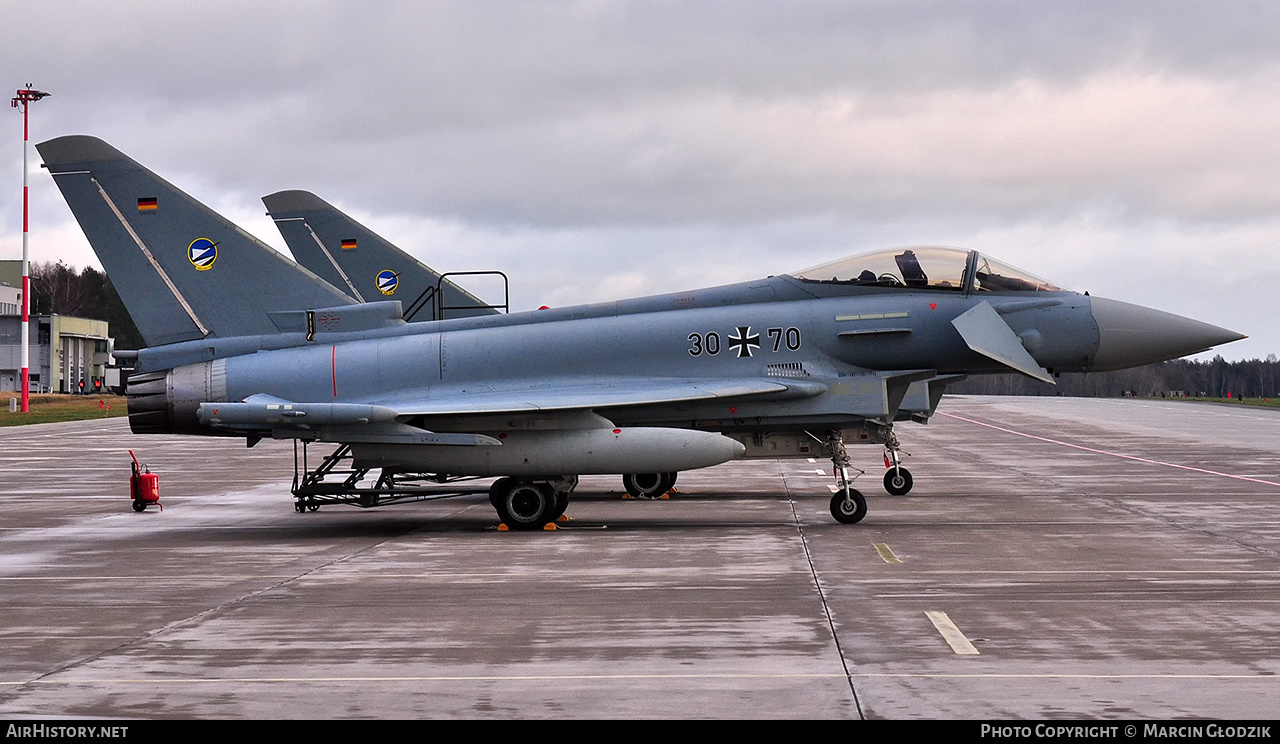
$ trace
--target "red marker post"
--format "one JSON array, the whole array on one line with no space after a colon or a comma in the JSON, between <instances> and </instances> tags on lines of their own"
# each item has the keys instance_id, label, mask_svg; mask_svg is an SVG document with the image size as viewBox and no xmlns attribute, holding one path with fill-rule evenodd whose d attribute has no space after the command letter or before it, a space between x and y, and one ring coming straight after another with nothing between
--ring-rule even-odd
<instances>
[{"instance_id":1,"label":"red marker post","mask_svg":"<svg viewBox=\"0 0 1280 744\"><path fill-rule=\"evenodd\" d=\"M28 165L27 153L29 140L28 109L30 103L48 97L49 93L33 89L29 82L25 89L19 89L16 95L11 101L11 107L20 109L24 117L23 140L23 188L22 291L21 332L21 409L24 413L29 411L29 297L30 291L28 245L29 228L28 213L29 208Z\"/></svg>"}]
</instances>

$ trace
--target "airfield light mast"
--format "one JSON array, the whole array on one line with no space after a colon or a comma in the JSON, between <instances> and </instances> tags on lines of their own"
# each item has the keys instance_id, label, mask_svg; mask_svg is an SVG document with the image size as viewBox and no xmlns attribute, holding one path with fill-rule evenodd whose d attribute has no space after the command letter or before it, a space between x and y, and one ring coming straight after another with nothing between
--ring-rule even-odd
<instances>
[{"instance_id":1,"label":"airfield light mast","mask_svg":"<svg viewBox=\"0 0 1280 744\"><path fill-rule=\"evenodd\" d=\"M28 218L28 162L27 155L29 139L28 113L29 103L48 97L49 93L33 89L29 82L25 89L19 89L11 102L11 107L20 109L24 118L23 170L23 198L22 279L21 344L21 410L25 413L29 411L29 323L30 289L28 249L29 223Z\"/></svg>"}]
</instances>

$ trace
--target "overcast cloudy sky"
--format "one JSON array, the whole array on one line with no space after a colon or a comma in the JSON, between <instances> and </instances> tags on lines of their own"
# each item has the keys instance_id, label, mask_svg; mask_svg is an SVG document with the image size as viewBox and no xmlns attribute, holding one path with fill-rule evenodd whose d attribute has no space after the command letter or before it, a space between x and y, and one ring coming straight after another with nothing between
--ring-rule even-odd
<instances>
[{"instance_id":1,"label":"overcast cloudy sky","mask_svg":"<svg viewBox=\"0 0 1280 744\"><path fill-rule=\"evenodd\" d=\"M1280 262L1280 3L1266 2L669 2L159 2L43 1L0 4L0 76L10 92L28 82L54 95L32 106L33 142L75 132L101 137L287 254L259 199L286 187L312 190L439 270L500 268L512 276L516 309L564 305L705 286L795 270L855 252L900 245L941 244L976 248L1075 289L1184 314L1251 335L1220 350L1230 360L1280 353L1276 303ZM32 150L32 259L96 265L92 252ZM21 115L11 110L0 149L0 259L21 256Z\"/></svg>"}]
</instances>

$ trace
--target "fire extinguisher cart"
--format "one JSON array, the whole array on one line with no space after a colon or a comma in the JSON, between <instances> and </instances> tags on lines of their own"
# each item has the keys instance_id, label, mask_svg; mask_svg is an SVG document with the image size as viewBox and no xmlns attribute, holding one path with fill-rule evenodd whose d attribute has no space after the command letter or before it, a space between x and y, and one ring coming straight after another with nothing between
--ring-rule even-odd
<instances>
[{"instance_id":1,"label":"fire extinguisher cart","mask_svg":"<svg viewBox=\"0 0 1280 744\"><path fill-rule=\"evenodd\" d=\"M130 494L134 511L143 512L150 504L157 504L163 512L163 505L159 504L158 483L158 475L150 472L148 468L139 465L138 461L132 450L128 450L132 460L132 473L130 479Z\"/></svg>"}]
</instances>

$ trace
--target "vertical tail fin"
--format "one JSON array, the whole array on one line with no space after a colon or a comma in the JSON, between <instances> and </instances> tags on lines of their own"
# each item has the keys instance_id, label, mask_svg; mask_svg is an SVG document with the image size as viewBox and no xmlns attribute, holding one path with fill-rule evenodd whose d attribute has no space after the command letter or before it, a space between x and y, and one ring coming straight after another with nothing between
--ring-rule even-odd
<instances>
[{"instance_id":1,"label":"vertical tail fin","mask_svg":"<svg viewBox=\"0 0 1280 744\"><path fill-rule=\"evenodd\" d=\"M441 275L356 221L313 193L299 190L280 191L262 198L294 257L303 265L359 301L383 300L391 297L402 298L407 305L429 288L439 285L442 296L440 304L452 307L449 318L492 314L498 311L446 279L441 283Z\"/></svg>"},{"instance_id":2,"label":"vertical tail fin","mask_svg":"<svg viewBox=\"0 0 1280 744\"><path fill-rule=\"evenodd\" d=\"M210 336L224 337L277 333L270 312L348 305L354 301L323 280L283 256L100 139L80 135L60 137L35 146L149 347Z\"/></svg>"}]
</instances>

